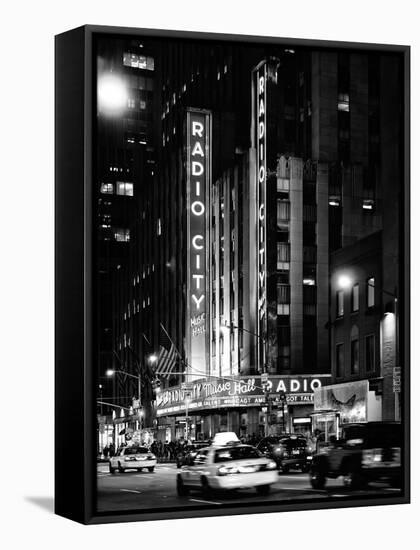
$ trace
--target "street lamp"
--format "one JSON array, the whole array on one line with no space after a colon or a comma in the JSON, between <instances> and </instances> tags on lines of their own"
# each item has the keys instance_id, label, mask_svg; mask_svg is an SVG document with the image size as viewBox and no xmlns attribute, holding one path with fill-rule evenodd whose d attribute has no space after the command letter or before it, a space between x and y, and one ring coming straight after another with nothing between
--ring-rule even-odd
<instances>
[{"instance_id":1,"label":"street lamp","mask_svg":"<svg viewBox=\"0 0 420 550\"><path fill-rule=\"evenodd\" d=\"M141 398L141 382L140 369L139 371L139 375L135 375L122 370L114 369L109 369L106 371L106 375L110 377L114 376L114 374L118 373L123 374L129 377L136 379L138 383L138 399L139 409L140 411L142 405ZM141 428L141 423L139 420L139 422Z\"/></svg>"},{"instance_id":2,"label":"street lamp","mask_svg":"<svg viewBox=\"0 0 420 550\"><path fill-rule=\"evenodd\" d=\"M111 73L109 74L105 74L99 77L97 89L98 105L99 109L105 113L112 115L119 115L127 106L128 95L125 83L121 77Z\"/></svg>"}]
</instances>

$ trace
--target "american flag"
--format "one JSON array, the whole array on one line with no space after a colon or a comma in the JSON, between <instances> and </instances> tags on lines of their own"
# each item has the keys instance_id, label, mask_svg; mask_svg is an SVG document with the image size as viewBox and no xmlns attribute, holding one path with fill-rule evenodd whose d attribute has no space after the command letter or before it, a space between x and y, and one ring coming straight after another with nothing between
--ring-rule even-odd
<instances>
[{"instance_id":1,"label":"american flag","mask_svg":"<svg viewBox=\"0 0 420 550\"><path fill-rule=\"evenodd\" d=\"M159 351L156 370L155 374L162 377L169 376L177 363L178 353L173 343L168 334L162 325L160 325L159 342Z\"/></svg>"}]
</instances>

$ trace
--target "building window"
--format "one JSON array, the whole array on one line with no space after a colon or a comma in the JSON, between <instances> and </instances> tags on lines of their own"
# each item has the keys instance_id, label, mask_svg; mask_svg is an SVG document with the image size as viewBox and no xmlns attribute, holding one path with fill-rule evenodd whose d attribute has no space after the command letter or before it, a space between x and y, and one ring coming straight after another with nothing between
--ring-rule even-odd
<instances>
[{"instance_id":1,"label":"building window","mask_svg":"<svg viewBox=\"0 0 420 550\"><path fill-rule=\"evenodd\" d=\"M375 304L375 279L376 278L372 277L367 280L366 286L367 284L367 307L369 308L374 306Z\"/></svg>"},{"instance_id":2,"label":"building window","mask_svg":"<svg viewBox=\"0 0 420 550\"><path fill-rule=\"evenodd\" d=\"M344 376L344 343L340 343L336 345L336 377L339 378Z\"/></svg>"},{"instance_id":3,"label":"building window","mask_svg":"<svg viewBox=\"0 0 420 550\"><path fill-rule=\"evenodd\" d=\"M112 183L102 183L101 185L100 192L103 194L113 194L114 190L114 187Z\"/></svg>"},{"instance_id":4,"label":"building window","mask_svg":"<svg viewBox=\"0 0 420 550\"><path fill-rule=\"evenodd\" d=\"M372 334L365 337L365 361L366 371L375 371L375 336Z\"/></svg>"},{"instance_id":5,"label":"building window","mask_svg":"<svg viewBox=\"0 0 420 550\"><path fill-rule=\"evenodd\" d=\"M288 270L290 266L289 261L290 263L290 245L291 244L287 243L277 242L277 269Z\"/></svg>"},{"instance_id":6,"label":"building window","mask_svg":"<svg viewBox=\"0 0 420 550\"><path fill-rule=\"evenodd\" d=\"M278 200L277 203L277 224L281 226L286 222L290 221L290 201Z\"/></svg>"},{"instance_id":7,"label":"building window","mask_svg":"<svg viewBox=\"0 0 420 550\"><path fill-rule=\"evenodd\" d=\"M359 340L352 340L351 343L351 374L358 374L359 372Z\"/></svg>"},{"instance_id":8,"label":"building window","mask_svg":"<svg viewBox=\"0 0 420 550\"><path fill-rule=\"evenodd\" d=\"M277 314L280 315L290 315L290 304L277 304Z\"/></svg>"},{"instance_id":9,"label":"building window","mask_svg":"<svg viewBox=\"0 0 420 550\"><path fill-rule=\"evenodd\" d=\"M116 189L117 195L128 196L133 196L133 183L129 182L125 182L117 181L116 185Z\"/></svg>"},{"instance_id":10,"label":"building window","mask_svg":"<svg viewBox=\"0 0 420 550\"><path fill-rule=\"evenodd\" d=\"M352 288L351 302L352 308L352 312L355 312L359 310L359 284L355 284Z\"/></svg>"},{"instance_id":11,"label":"building window","mask_svg":"<svg viewBox=\"0 0 420 550\"><path fill-rule=\"evenodd\" d=\"M114 230L114 237L115 241L120 242L129 242L130 240L130 231L131 230L127 229L118 228Z\"/></svg>"},{"instance_id":12,"label":"building window","mask_svg":"<svg viewBox=\"0 0 420 550\"><path fill-rule=\"evenodd\" d=\"M351 330L351 375L359 374L359 332L357 327L353 326Z\"/></svg>"},{"instance_id":13,"label":"building window","mask_svg":"<svg viewBox=\"0 0 420 550\"><path fill-rule=\"evenodd\" d=\"M127 104L128 108L133 109L135 109L136 104L134 103L136 103L134 98L128 98Z\"/></svg>"},{"instance_id":14,"label":"building window","mask_svg":"<svg viewBox=\"0 0 420 550\"><path fill-rule=\"evenodd\" d=\"M289 191L290 186L290 182L289 179L282 178L278 177L277 180L277 191L280 192Z\"/></svg>"},{"instance_id":15,"label":"building window","mask_svg":"<svg viewBox=\"0 0 420 550\"><path fill-rule=\"evenodd\" d=\"M338 96L338 103L337 107L339 111L349 112L349 94L347 93L339 93Z\"/></svg>"},{"instance_id":16,"label":"building window","mask_svg":"<svg viewBox=\"0 0 420 550\"><path fill-rule=\"evenodd\" d=\"M123 57L123 65L129 67L147 70L154 71L154 58L142 55L138 55L130 52L124 52Z\"/></svg>"},{"instance_id":17,"label":"building window","mask_svg":"<svg viewBox=\"0 0 420 550\"><path fill-rule=\"evenodd\" d=\"M344 291L342 290L338 290L336 294L336 317L342 317L344 314Z\"/></svg>"}]
</instances>

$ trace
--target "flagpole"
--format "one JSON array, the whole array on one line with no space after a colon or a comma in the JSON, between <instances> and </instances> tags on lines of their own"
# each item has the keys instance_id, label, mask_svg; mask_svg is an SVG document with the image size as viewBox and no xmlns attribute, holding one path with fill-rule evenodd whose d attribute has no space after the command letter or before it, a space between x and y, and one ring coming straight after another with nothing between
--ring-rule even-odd
<instances>
[{"instance_id":1,"label":"flagpole","mask_svg":"<svg viewBox=\"0 0 420 550\"><path fill-rule=\"evenodd\" d=\"M166 335L173 346L179 358L186 367L188 367L189 366L183 358L178 349L176 346L168 333L162 323L158 323L160 324L160 326ZM170 374L172 373L168 373L168 375Z\"/></svg>"}]
</instances>

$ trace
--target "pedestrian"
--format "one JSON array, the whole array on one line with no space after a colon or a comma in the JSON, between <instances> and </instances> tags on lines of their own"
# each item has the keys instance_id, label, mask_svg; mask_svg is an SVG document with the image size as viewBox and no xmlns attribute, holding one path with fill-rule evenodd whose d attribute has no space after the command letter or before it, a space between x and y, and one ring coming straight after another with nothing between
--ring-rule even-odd
<instances>
[{"instance_id":1,"label":"pedestrian","mask_svg":"<svg viewBox=\"0 0 420 550\"><path fill-rule=\"evenodd\" d=\"M109 456L112 457L115 455L115 446L112 442L109 446Z\"/></svg>"}]
</instances>

